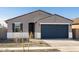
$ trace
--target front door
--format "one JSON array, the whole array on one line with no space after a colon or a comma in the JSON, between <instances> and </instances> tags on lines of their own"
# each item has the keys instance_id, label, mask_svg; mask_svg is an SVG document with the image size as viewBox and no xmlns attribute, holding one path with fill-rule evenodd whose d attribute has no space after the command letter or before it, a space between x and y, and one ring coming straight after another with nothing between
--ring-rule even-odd
<instances>
[{"instance_id":1,"label":"front door","mask_svg":"<svg viewBox=\"0 0 79 59\"><path fill-rule=\"evenodd\" d=\"M35 36L34 37L35 33L35 23L29 23L29 38L34 38Z\"/></svg>"}]
</instances>

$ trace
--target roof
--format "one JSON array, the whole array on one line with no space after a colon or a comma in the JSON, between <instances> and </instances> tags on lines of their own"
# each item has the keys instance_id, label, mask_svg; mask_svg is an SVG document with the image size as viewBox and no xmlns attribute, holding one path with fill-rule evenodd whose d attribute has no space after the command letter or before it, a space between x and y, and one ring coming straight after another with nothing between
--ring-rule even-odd
<instances>
[{"instance_id":1,"label":"roof","mask_svg":"<svg viewBox=\"0 0 79 59\"><path fill-rule=\"evenodd\" d=\"M53 14L55 15L63 18L69 20L73 22L71 19L61 16L57 14Z\"/></svg>"},{"instance_id":2,"label":"roof","mask_svg":"<svg viewBox=\"0 0 79 59\"><path fill-rule=\"evenodd\" d=\"M73 25L79 25L79 18L75 18L74 20L73 18Z\"/></svg>"},{"instance_id":3,"label":"roof","mask_svg":"<svg viewBox=\"0 0 79 59\"><path fill-rule=\"evenodd\" d=\"M42 10L37 10L26 14L25 14L18 16L14 17L10 19L6 20L6 22L13 19L20 17L31 14L37 12L41 11L41 12L51 15L53 14L46 12Z\"/></svg>"},{"instance_id":4,"label":"roof","mask_svg":"<svg viewBox=\"0 0 79 59\"><path fill-rule=\"evenodd\" d=\"M73 21L69 19L64 17L57 14L52 14L42 10L38 10L25 14L19 16L6 20L6 22L16 18L20 17L31 14L35 12L39 12L39 11L50 15L51 16L55 15L63 18L68 20Z\"/></svg>"}]
</instances>

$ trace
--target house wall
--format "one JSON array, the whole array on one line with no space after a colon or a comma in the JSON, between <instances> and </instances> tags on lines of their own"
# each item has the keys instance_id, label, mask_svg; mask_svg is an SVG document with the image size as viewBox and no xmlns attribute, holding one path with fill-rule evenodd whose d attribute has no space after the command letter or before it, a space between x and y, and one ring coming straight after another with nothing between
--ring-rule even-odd
<instances>
[{"instance_id":1,"label":"house wall","mask_svg":"<svg viewBox=\"0 0 79 59\"><path fill-rule=\"evenodd\" d=\"M75 39L79 39L79 25L72 25L73 33L73 38Z\"/></svg>"},{"instance_id":2,"label":"house wall","mask_svg":"<svg viewBox=\"0 0 79 59\"><path fill-rule=\"evenodd\" d=\"M72 38L72 26L71 28L72 21L70 21L61 17L54 15L56 16L52 16L42 20L38 21L36 26L35 31L36 32L35 35L36 38L41 38L41 24L47 23L48 25L48 23L51 24L68 24L69 26L69 38Z\"/></svg>"},{"instance_id":3,"label":"house wall","mask_svg":"<svg viewBox=\"0 0 79 59\"><path fill-rule=\"evenodd\" d=\"M72 29L79 29L79 25L72 25Z\"/></svg>"},{"instance_id":4,"label":"house wall","mask_svg":"<svg viewBox=\"0 0 79 59\"><path fill-rule=\"evenodd\" d=\"M39 11L39 12L32 13L21 17L14 18L6 22L8 23L8 33L7 33L7 36L8 38L16 38L16 35L19 39L20 37L29 38L29 33L28 33L28 23L30 23L30 22L35 22L35 38L41 38L41 23L63 23L64 25L65 23L69 25L69 38L72 37L72 30L70 25L73 22L62 17L59 17L60 16L52 15L52 16L43 12L41 12ZM12 23L14 23L14 22L20 22L23 23L23 32L19 32L20 33L12 32ZM18 36L17 36L18 35Z\"/></svg>"},{"instance_id":5,"label":"house wall","mask_svg":"<svg viewBox=\"0 0 79 59\"><path fill-rule=\"evenodd\" d=\"M10 38L14 38L12 37L16 38L14 37L18 35L17 34L20 36L22 36L22 34L21 33L17 33L16 35L16 32L13 33L12 30L12 23L16 22L20 22L23 23L23 32L21 32L25 34L25 36L23 37L28 38L29 37L28 28L28 23L33 22L39 21L37 20L47 17L52 15L50 15L40 11L39 11L37 12L36 12L26 15L20 17L14 18L8 21L7 20L8 26L8 30L7 37Z\"/></svg>"}]
</instances>

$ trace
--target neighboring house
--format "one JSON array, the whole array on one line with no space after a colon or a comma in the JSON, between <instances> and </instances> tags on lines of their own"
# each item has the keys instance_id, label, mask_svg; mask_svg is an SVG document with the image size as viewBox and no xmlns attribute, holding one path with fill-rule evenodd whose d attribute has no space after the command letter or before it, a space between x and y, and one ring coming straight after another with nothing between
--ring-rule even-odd
<instances>
[{"instance_id":1,"label":"neighboring house","mask_svg":"<svg viewBox=\"0 0 79 59\"><path fill-rule=\"evenodd\" d=\"M0 21L0 40L7 39L7 25L4 21Z\"/></svg>"},{"instance_id":2,"label":"neighboring house","mask_svg":"<svg viewBox=\"0 0 79 59\"><path fill-rule=\"evenodd\" d=\"M79 39L79 18L76 18L74 19L73 20L72 28L73 32L73 38L75 39Z\"/></svg>"},{"instance_id":3,"label":"neighboring house","mask_svg":"<svg viewBox=\"0 0 79 59\"><path fill-rule=\"evenodd\" d=\"M53 39L58 38L56 39L63 38L61 39L65 38L63 39L68 38L72 38L72 30L71 23L72 25L72 20L69 19L59 15L55 14L51 14L47 12L40 10L39 10L26 14L19 16L16 17L11 19L7 20L6 21L8 25L8 29L7 36L8 39L17 38L29 38L31 32L32 36L32 38L45 39Z\"/></svg>"}]
</instances>

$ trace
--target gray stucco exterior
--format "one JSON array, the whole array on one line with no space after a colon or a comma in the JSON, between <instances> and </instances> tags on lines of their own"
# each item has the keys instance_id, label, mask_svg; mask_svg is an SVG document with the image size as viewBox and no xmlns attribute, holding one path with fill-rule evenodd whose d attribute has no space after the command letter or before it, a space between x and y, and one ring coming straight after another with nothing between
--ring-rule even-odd
<instances>
[{"instance_id":1,"label":"gray stucco exterior","mask_svg":"<svg viewBox=\"0 0 79 59\"><path fill-rule=\"evenodd\" d=\"M23 34L25 38L29 38L29 34L28 30L29 26L28 28L28 23L34 22L35 24L35 38L41 38L41 24L68 24L69 30L68 28L69 34L69 39L72 35L72 30L71 26L72 22L71 20L63 17L55 14L51 14L47 12L40 10L35 11L24 15L23 15L10 19L6 21L8 25L7 39L8 38L16 38L17 33L19 35L20 35L19 39L22 35ZM15 22L19 22L23 23L23 32L15 33L17 32L12 32L12 23L14 23Z\"/></svg>"}]
</instances>

